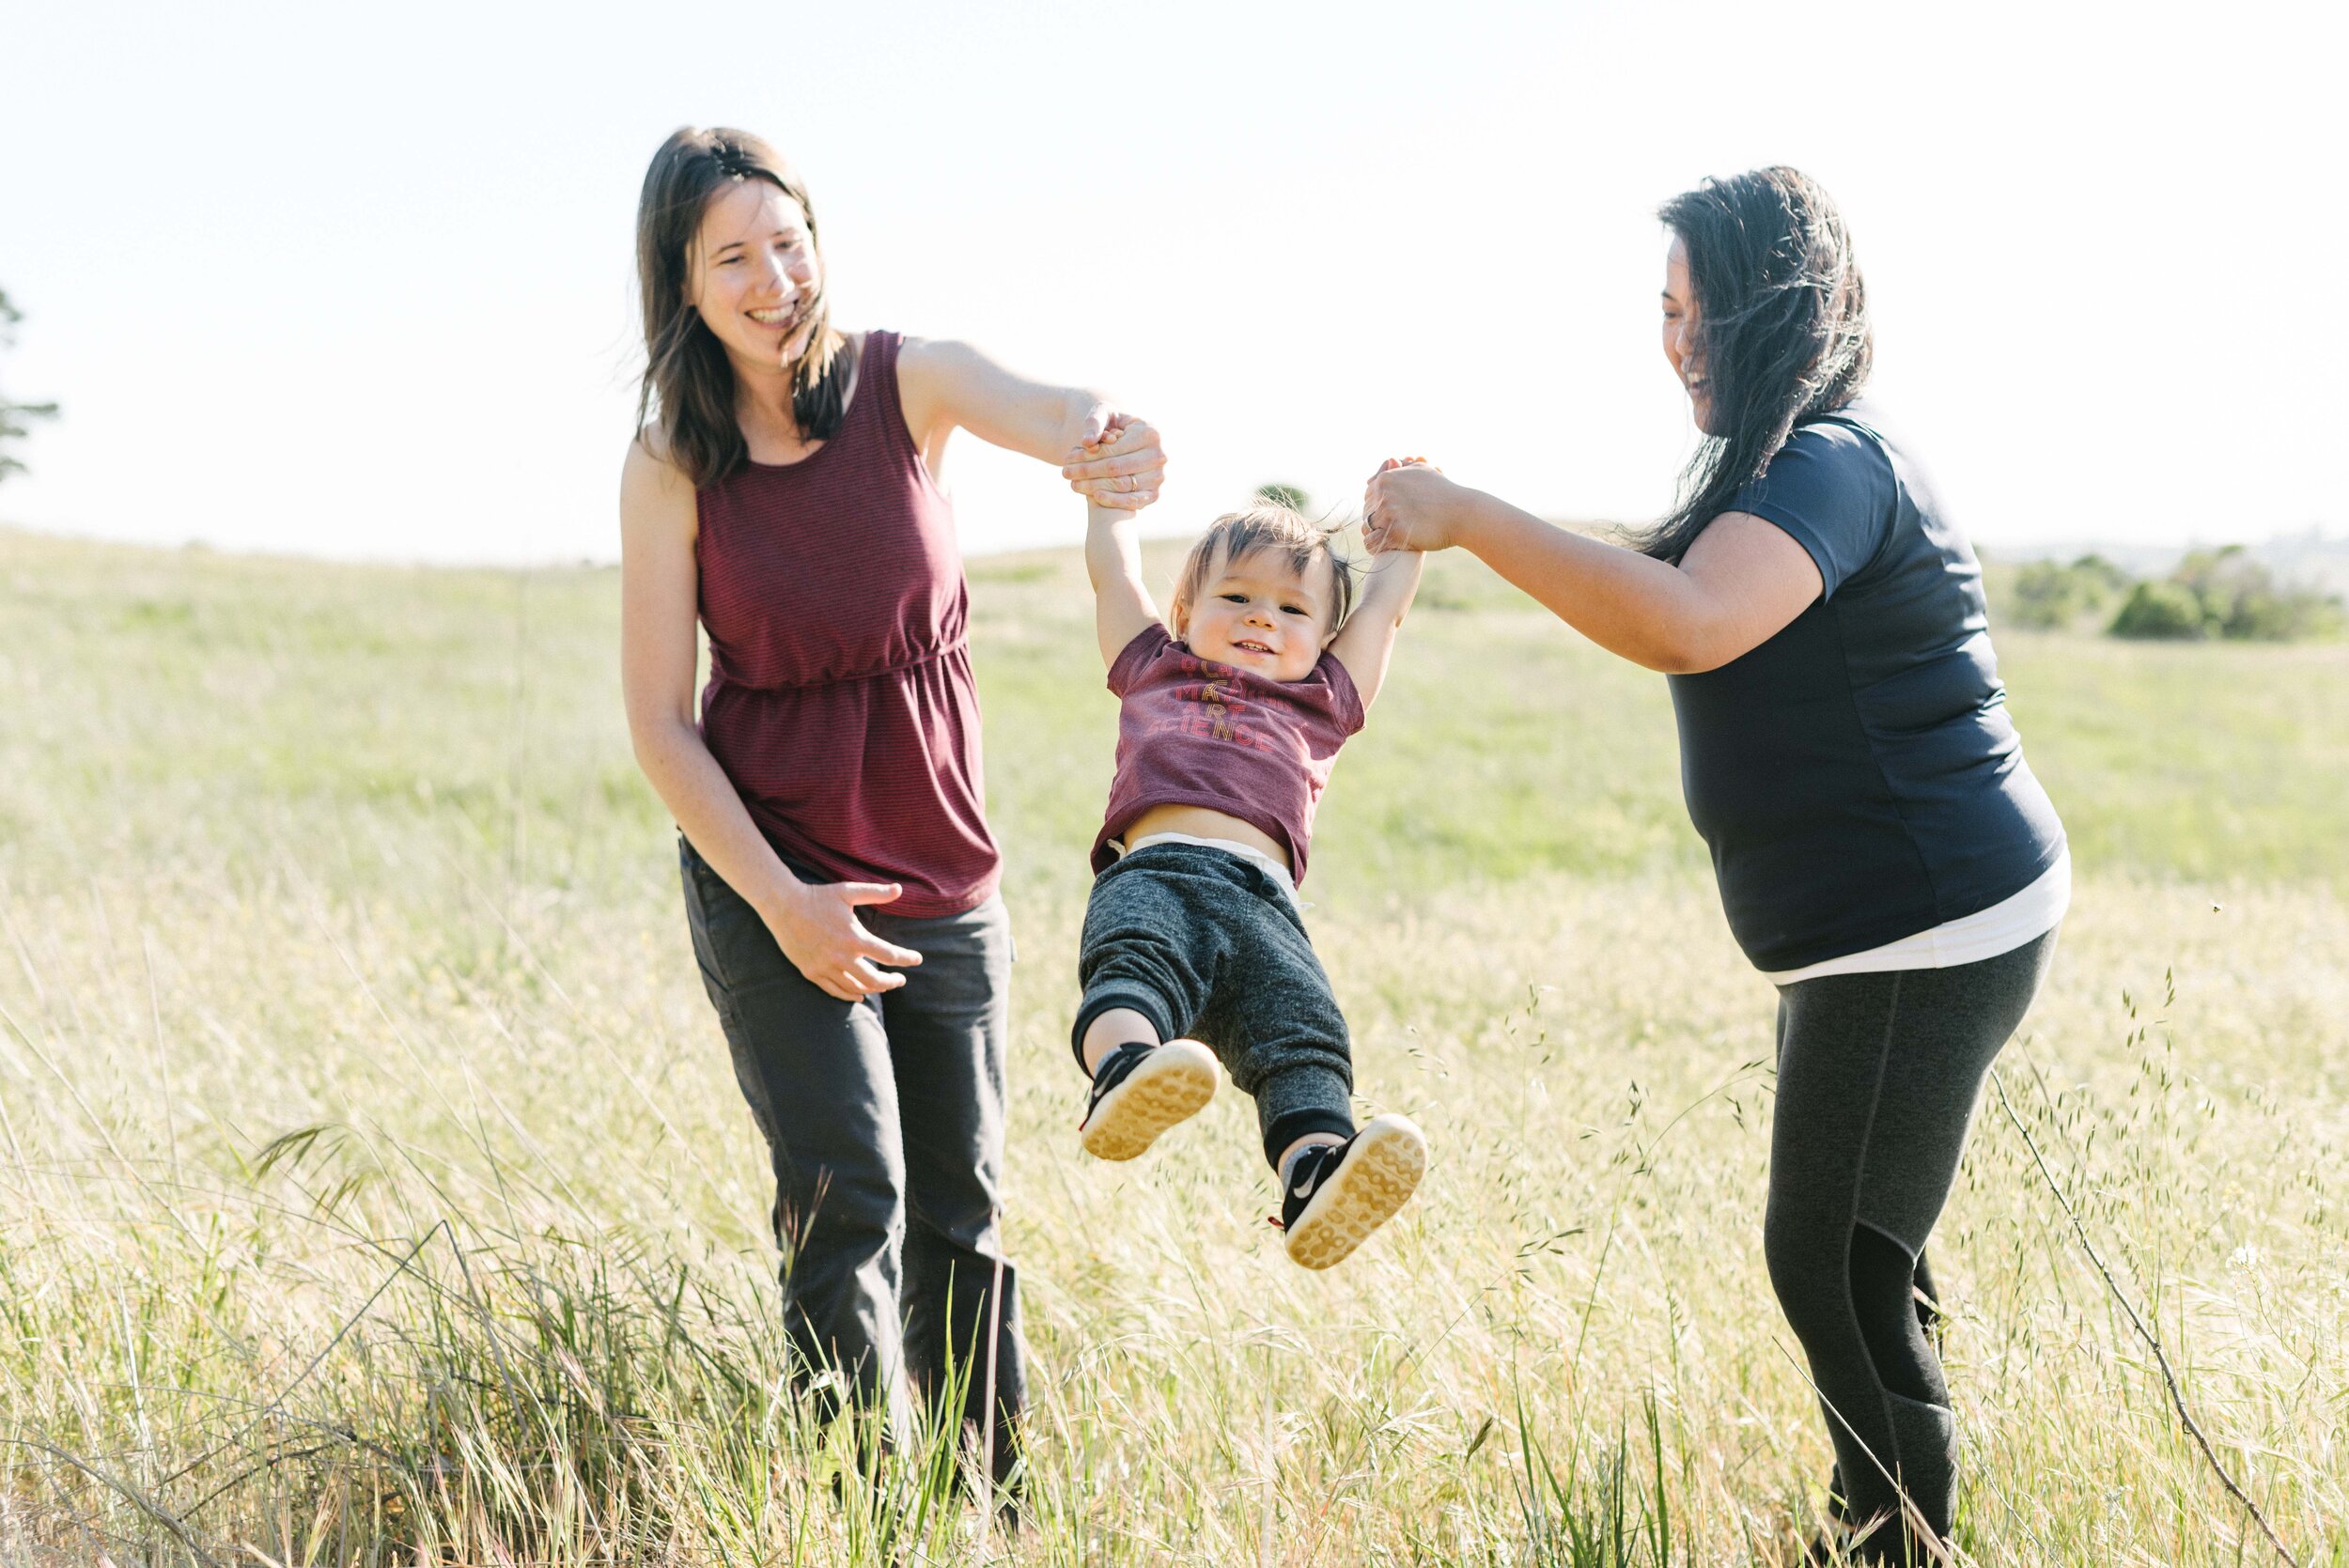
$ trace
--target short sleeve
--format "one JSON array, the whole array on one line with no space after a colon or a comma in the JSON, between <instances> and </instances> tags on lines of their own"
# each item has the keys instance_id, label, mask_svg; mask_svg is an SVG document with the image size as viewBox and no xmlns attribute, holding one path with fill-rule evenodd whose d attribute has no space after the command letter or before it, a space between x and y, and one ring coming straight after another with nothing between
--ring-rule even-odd
<instances>
[{"instance_id":1,"label":"short sleeve","mask_svg":"<svg viewBox=\"0 0 2349 1568\"><path fill-rule=\"evenodd\" d=\"M1338 724L1341 737L1349 737L1362 729L1366 722L1366 713L1359 690L1345 664L1332 654L1324 652L1317 668L1329 685L1331 713Z\"/></svg>"},{"instance_id":2,"label":"short sleeve","mask_svg":"<svg viewBox=\"0 0 2349 1568\"><path fill-rule=\"evenodd\" d=\"M1174 642L1163 624L1155 621L1128 642L1110 667L1107 679L1108 691L1123 699L1148 669Z\"/></svg>"},{"instance_id":3,"label":"short sleeve","mask_svg":"<svg viewBox=\"0 0 2349 1568\"><path fill-rule=\"evenodd\" d=\"M1798 428L1771 461L1764 474L1736 492L1724 510L1747 512L1773 523L1801 544L1816 564L1823 582L1822 598L1832 598L1840 585L1873 561L1890 535L1897 510L1897 490L1889 458L1872 437L1847 426L1827 421Z\"/></svg>"}]
</instances>

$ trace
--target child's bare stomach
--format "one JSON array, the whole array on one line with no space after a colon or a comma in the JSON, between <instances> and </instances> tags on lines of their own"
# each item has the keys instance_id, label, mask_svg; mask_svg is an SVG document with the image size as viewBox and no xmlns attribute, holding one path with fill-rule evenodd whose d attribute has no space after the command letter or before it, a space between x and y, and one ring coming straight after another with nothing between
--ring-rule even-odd
<instances>
[{"instance_id":1,"label":"child's bare stomach","mask_svg":"<svg viewBox=\"0 0 2349 1568\"><path fill-rule=\"evenodd\" d=\"M1250 822L1213 809L1183 804L1166 804L1147 808L1124 830L1123 841L1129 848L1148 835L1174 832L1202 838L1221 839L1244 845L1262 853L1293 871L1288 852L1283 844Z\"/></svg>"}]
</instances>

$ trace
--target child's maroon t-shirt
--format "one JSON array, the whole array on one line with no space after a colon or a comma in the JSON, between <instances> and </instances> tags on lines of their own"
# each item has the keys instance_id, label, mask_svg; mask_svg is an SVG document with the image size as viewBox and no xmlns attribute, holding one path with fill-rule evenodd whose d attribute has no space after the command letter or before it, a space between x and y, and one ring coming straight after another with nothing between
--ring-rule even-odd
<instances>
[{"instance_id":1,"label":"child's maroon t-shirt","mask_svg":"<svg viewBox=\"0 0 2349 1568\"><path fill-rule=\"evenodd\" d=\"M1108 689L1122 699L1116 768L1105 819L1091 858L1097 874L1114 862L1117 853L1108 846L1148 808L1187 804L1220 811L1250 823L1286 846L1295 882L1303 883L1315 809L1344 741L1362 727L1366 716L1358 690L1342 663L1326 651L1302 681L1283 682L1196 656L1155 622L1124 647L1109 672Z\"/></svg>"}]
</instances>

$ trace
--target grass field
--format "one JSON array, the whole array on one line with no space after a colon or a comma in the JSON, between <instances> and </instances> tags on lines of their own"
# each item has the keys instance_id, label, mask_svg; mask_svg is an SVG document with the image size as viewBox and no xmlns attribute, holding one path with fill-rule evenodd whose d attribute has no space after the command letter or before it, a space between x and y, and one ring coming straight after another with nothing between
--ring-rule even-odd
<instances>
[{"instance_id":1,"label":"grass field","mask_svg":"<svg viewBox=\"0 0 2349 1568\"><path fill-rule=\"evenodd\" d=\"M1316 839L1310 920L1355 1025L1362 1101L1420 1119L1436 1160L1408 1216L1329 1277L1289 1266L1262 1218L1277 1206L1237 1094L1134 1168L1084 1161L1065 1039L1075 936L1113 734L1077 562L1050 553L972 564L991 796L1019 935L1009 1213L1036 1383L1031 1532L989 1539L910 1463L831 1496L842 1445L816 1440L785 1395L763 1160L687 948L667 816L633 770L617 706L614 573L406 571L124 550L0 534L0 1563L455 1563L1623 1564L1777 1562L1815 1519L1829 1454L1760 1257L1773 996L1730 944L1680 801L1662 683L1596 653L1464 560L1437 562L1374 723L1339 768ZM2153 1359L2085 1253L2031 1145L2166 1351L2216 1452L2304 1563L2349 1562L2349 648L2170 647L2014 635L2000 642L2029 753L2072 829L2080 887L2051 984L2002 1068L1936 1246L1968 1467L1961 1542L1981 1563L2217 1564L2276 1560L2178 1423Z\"/></svg>"}]
</instances>

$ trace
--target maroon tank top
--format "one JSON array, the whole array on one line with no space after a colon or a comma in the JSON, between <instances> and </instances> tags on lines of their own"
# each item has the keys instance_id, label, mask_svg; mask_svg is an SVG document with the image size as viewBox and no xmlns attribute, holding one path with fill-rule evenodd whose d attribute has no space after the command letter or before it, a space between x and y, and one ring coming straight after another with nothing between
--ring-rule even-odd
<instances>
[{"instance_id":1,"label":"maroon tank top","mask_svg":"<svg viewBox=\"0 0 2349 1568\"><path fill-rule=\"evenodd\" d=\"M748 464L698 492L699 610L711 647L711 674L702 697L702 735L756 823L785 858L828 879L902 883L903 896L885 910L917 918L960 913L984 901L997 887L1001 859L983 815L980 711L966 645L967 595L950 502L932 481L904 421L896 370L900 334L866 333L856 388L836 434L807 458L788 465Z\"/></svg>"}]
</instances>

